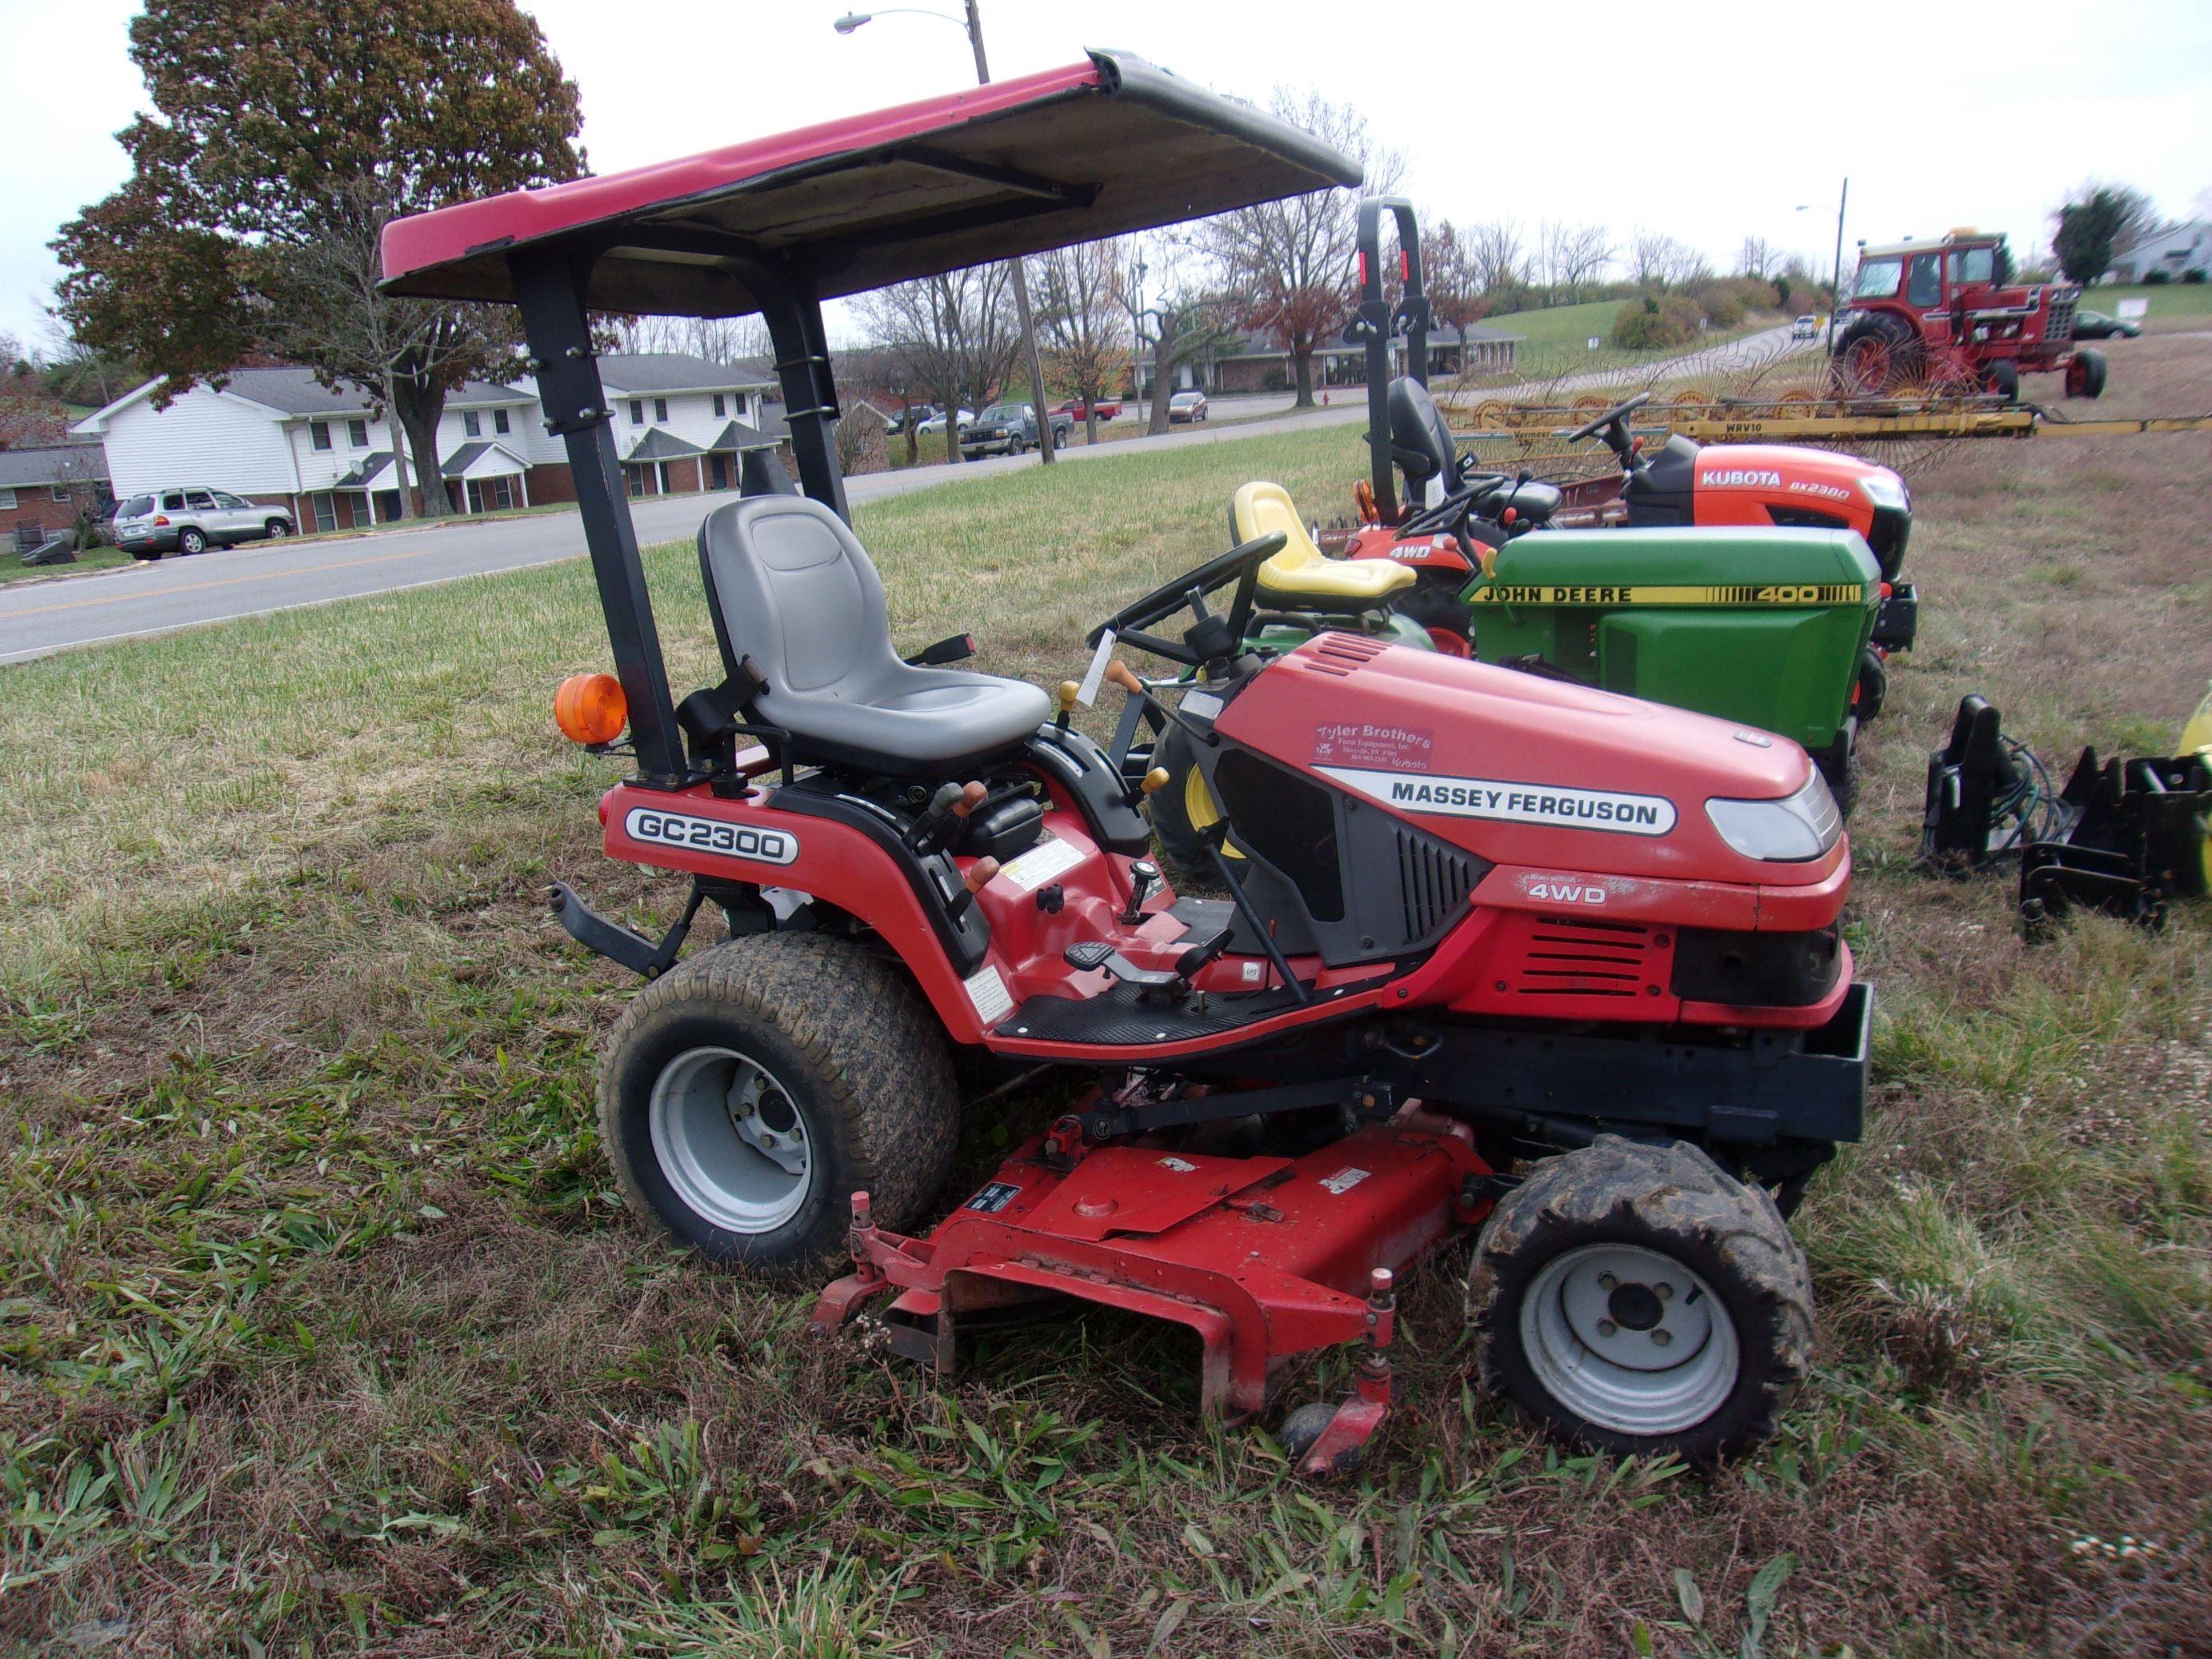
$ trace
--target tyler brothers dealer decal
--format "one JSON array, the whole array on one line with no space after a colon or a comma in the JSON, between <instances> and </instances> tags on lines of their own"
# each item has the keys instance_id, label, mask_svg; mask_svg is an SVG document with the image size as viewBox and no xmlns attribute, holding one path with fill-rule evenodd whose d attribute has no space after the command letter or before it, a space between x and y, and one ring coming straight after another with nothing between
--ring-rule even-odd
<instances>
[{"instance_id":1,"label":"tyler brothers dealer decal","mask_svg":"<svg viewBox=\"0 0 2212 1659\"><path fill-rule=\"evenodd\" d=\"M1663 797L1474 778L1449 777L1324 765L1316 769L1346 787L1400 810L1416 813L1468 817L1651 836L1665 836L1677 822L1674 805Z\"/></svg>"},{"instance_id":2,"label":"tyler brothers dealer decal","mask_svg":"<svg viewBox=\"0 0 2212 1659\"><path fill-rule=\"evenodd\" d=\"M800 849L797 837L788 832L644 808L632 808L624 820L625 833L633 840L642 843L714 854L772 865L787 866L795 861Z\"/></svg>"}]
</instances>

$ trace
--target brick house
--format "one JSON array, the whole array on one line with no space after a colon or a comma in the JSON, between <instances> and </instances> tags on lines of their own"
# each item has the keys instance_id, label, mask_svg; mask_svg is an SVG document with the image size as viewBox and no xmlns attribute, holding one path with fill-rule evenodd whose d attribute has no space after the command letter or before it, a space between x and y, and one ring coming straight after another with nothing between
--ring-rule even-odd
<instances>
[{"instance_id":1,"label":"brick house","mask_svg":"<svg viewBox=\"0 0 2212 1659\"><path fill-rule=\"evenodd\" d=\"M1285 392L1295 386L1295 369L1288 349L1267 335L1234 336L1218 351L1178 367L1172 389L1198 388L1214 393ZM1514 368L1516 347L1522 337L1475 325L1467 329L1463 349L1456 331L1432 328L1429 348L1431 380L1448 381L1462 373L1462 361L1475 373L1507 372ZM1364 387L1366 380L1365 347L1334 343L1317 348L1312 359L1315 387ZM1402 340L1394 343L1394 373L1404 373L1406 344ZM1151 364L1141 365L1148 386Z\"/></svg>"},{"instance_id":2,"label":"brick house","mask_svg":"<svg viewBox=\"0 0 2212 1659\"><path fill-rule=\"evenodd\" d=\"M64 443L0 450L0 538L13 546L22 531L49 533L70 529L80 516L96 513L110 497L107 465L101 447L97 444Z\"/></svg>"}]
</instances>

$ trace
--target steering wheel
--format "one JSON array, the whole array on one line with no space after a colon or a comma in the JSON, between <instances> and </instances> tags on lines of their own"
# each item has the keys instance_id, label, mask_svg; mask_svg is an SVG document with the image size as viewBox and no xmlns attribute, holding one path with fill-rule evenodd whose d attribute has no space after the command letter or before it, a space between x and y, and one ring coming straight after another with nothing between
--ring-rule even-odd
<instances>
[{"instance_id":1,"label":"steering wheel","mask_svg":"<svg viewBox=\"0 0 2212 1659\"><path fill-rule=\"evenodd\" d=\"M1483 508L1520 481L1512 474L1486 472L1472 468L1470 457L1462 462L1459 475L1460 488L1433 506L1419 508L1407 514L1397 527L1400 537L1449 529L1462 535L1465 521L1471 516L1489 516Z\"/></svg>"},{"instance_id":2,"label":"steering wheel","mask_svg":"<svg viewBox=\"0 0 2212 1659\"><path fill-rule=\"evenodd\" d=\"M1579 442L1596 434L1609 425L1623 421L1626 416L1650 403L1652 393L1648 390L1602 413L1584 425L1568 434L1566 442ZM1618 450L1621 445L1610 445Z\"/></svg>"},{"instance_id":3,"label":"steering wheel","mask_svg":"<svg viewBox=\"0 0 2212 1659\"><path fill-rule=\"evenodd\" d=\"M1236 577L1238 583L1225 623L1231 640L1242 642L1252 616L1259 566L1287 545L1285 532L1269 532L1230 550L1131 603L1085 635L1085 643L1094 647L1108 630L1152 653L1193 666L1204 666L1203 655L1188 646L1140 631L1180 610L1189 607L1202 622L1214 618L1203 608L1203 596Z\"/></svg>"}]
</instances>

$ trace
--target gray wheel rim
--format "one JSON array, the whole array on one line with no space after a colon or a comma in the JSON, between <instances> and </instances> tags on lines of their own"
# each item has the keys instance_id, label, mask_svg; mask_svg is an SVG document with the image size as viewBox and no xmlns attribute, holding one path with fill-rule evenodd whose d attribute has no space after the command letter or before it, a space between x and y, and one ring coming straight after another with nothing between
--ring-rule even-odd
<instances>
[{"instance_id":1,"label":"gray wheel rim","mask_svg":"<svg viewBox=\"0 0 2212 1659\"><path fill-rule=\"evenodd\" d=\"M647 1115L655 1160L679 1200L701 1218L723 1231L748 1235L769 1233L787 1224L803 1207L814 1182L817 1164L808 1124L795 1097L763 1066L732 1048L701 1046L679 1054L665 1066L653 1084Z\"/></svg>"},{"instance_id":2,"label":"gray wheel rim","mask_svg":"<svg viewBox=\"0 0 2212 1659\"><path fill-rule=\"evenodd\" d=\"M1677 1259L1656 1249L1622 1243L1582 1246L1555 1257L1539 1271L1522 1303L1519 1324L1522 1346L1535 1379L1559 1404L1592 1425L1623 1434L1656 1437L1688 1431L1713 1415L1733 1392L1741 1370L1740 1348L1733 1322L1705 1281Z\"/></svg>"}]
</instances>

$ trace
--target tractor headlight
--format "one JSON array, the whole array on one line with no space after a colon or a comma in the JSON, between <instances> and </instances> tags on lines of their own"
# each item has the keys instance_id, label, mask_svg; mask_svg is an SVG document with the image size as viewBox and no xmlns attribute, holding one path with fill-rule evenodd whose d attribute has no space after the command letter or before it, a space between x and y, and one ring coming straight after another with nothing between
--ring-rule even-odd
<instances>
[{"instance_id":1,"label":"tractor headlight","mask_svg":"<svg viewBox=\"0 0 2212 1659\"><path fill-rule=\"evenodd\" d=\"M1893 471L1883 469L1862 475L1859 481L1862 491L1876 507L1909 512L1911 505L1909 492L1901 477Z\"/></svg>"},{"instance_id":2,"label":"tractor headlight","mask_svg":"<svg viewBox=\"0 0 2212 1659\"><path fill-rule=\"evenodd\" d=\"M1841 833L1841 817L1824 777L1814 768L1805 784L1791 795L1777 799L1708 799L1705 812L1722 837L1740 854L1762 861L1805 861L1822 856L1834 846Z\"/></svg>"}]
</instances>

